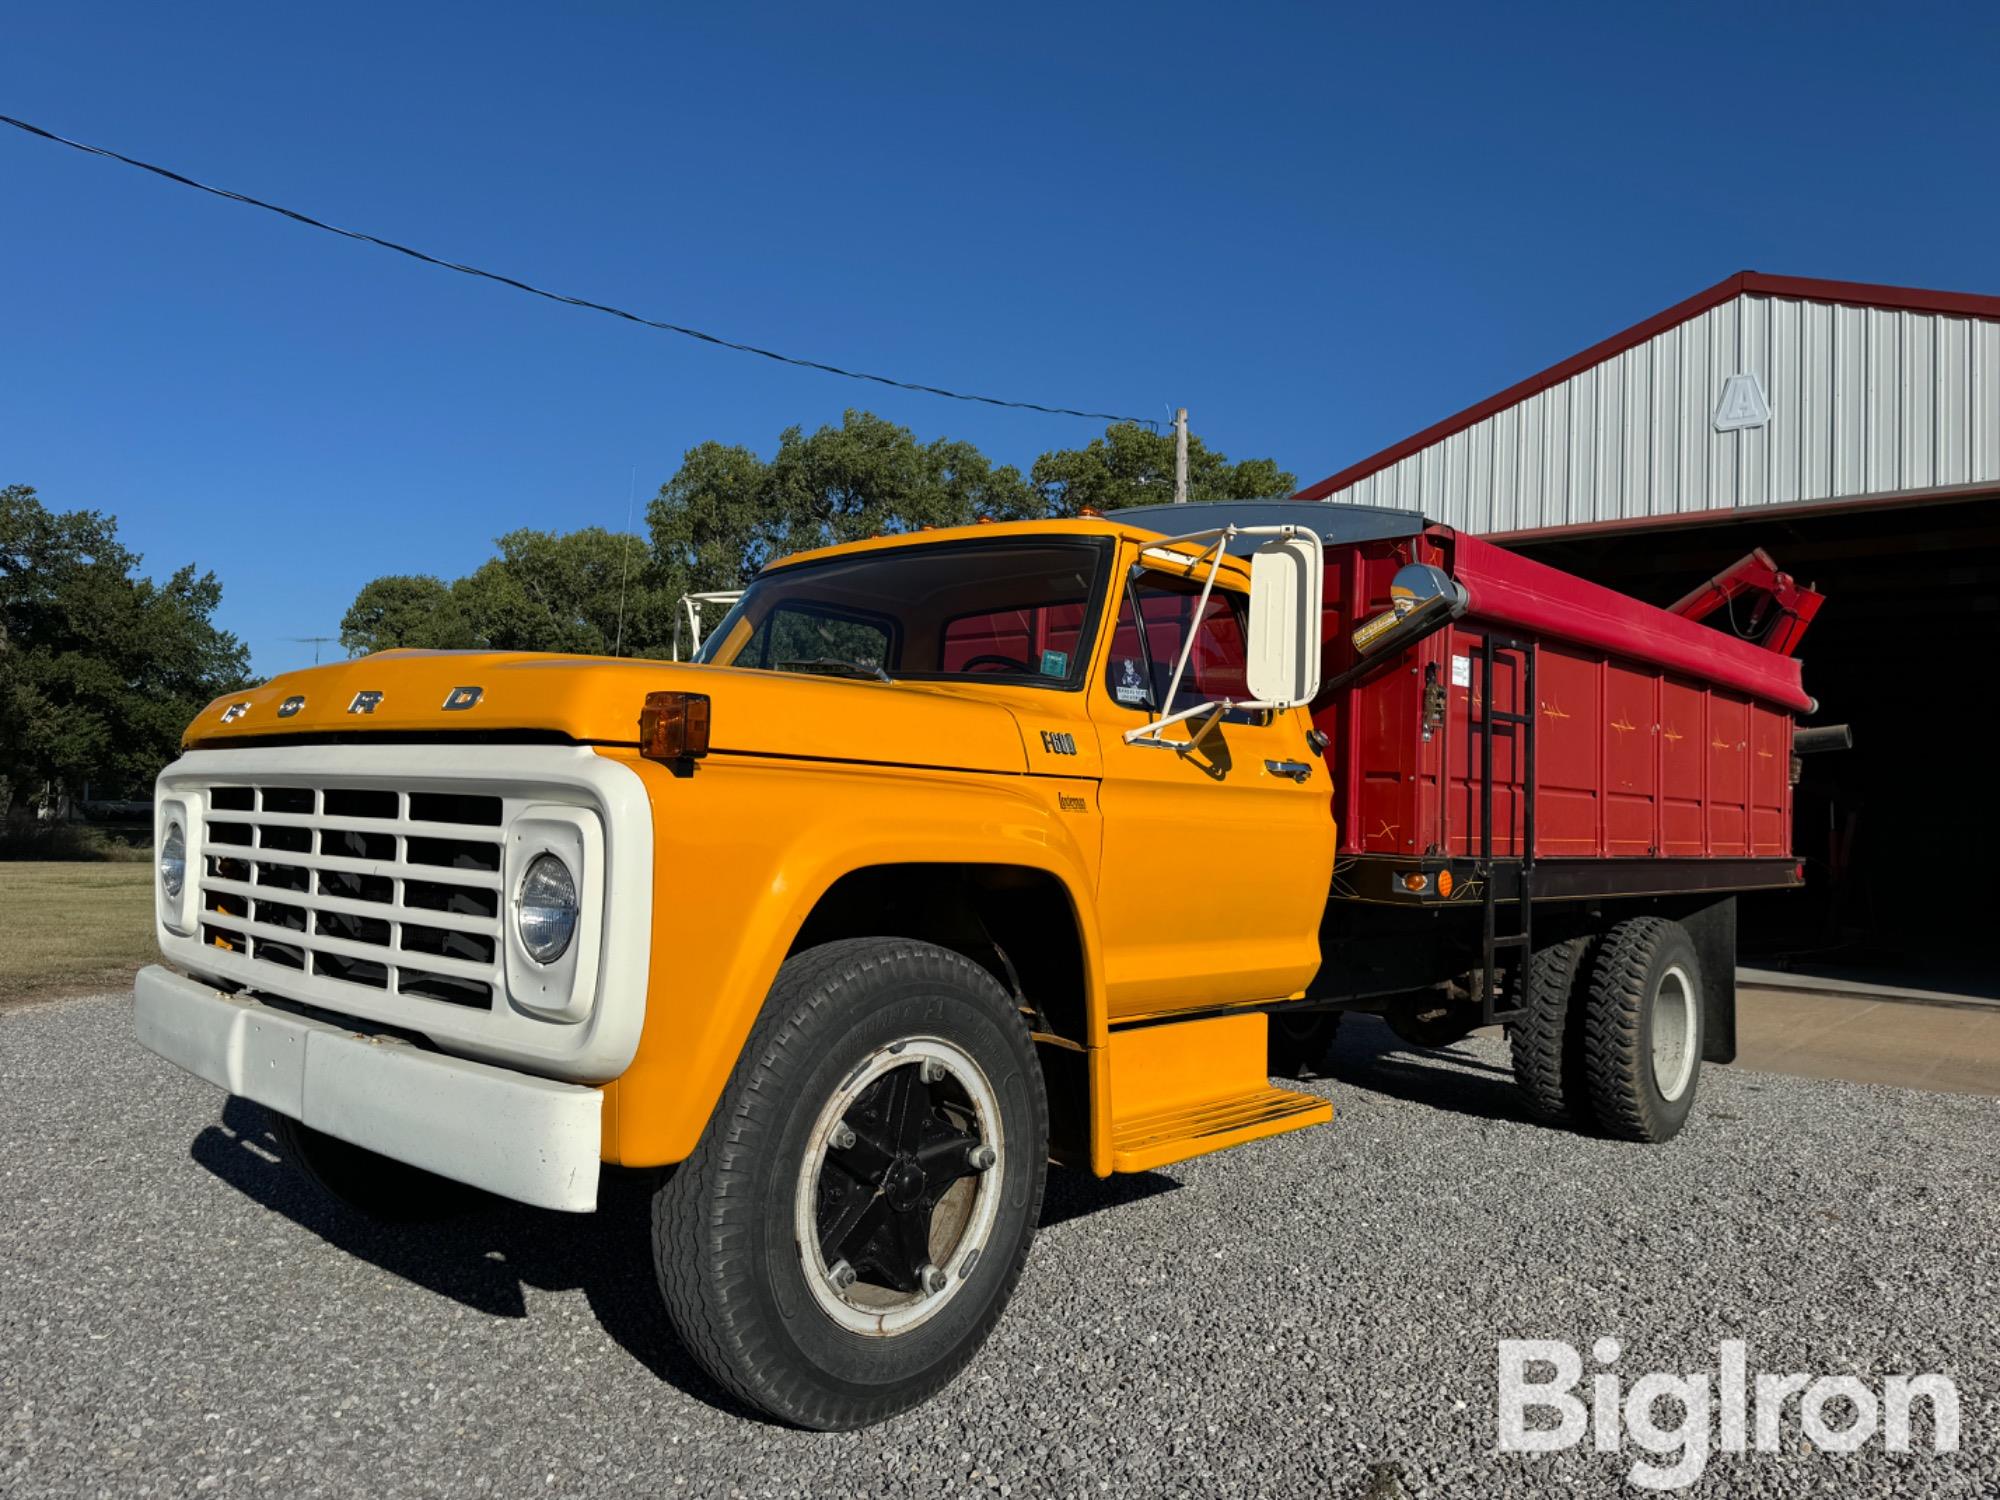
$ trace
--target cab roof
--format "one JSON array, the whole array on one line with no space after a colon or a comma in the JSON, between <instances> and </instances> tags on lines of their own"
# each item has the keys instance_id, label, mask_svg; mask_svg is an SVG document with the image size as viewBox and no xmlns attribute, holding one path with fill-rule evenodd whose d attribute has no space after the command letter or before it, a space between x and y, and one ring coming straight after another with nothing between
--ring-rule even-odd
<instances>
[{"instance_id":1,"label":"cab roof","mask_svg":"<svg viewBox=\"0 0 2000 1500\"><path fill-rule=\"evenodd\" d=\"M863 551L949 541L1059 535L1112 537L1142 543L1229 526L1305 525L1313 529L1327 545L1416 535L1430 523L1419 513L1374 506L1325 504L1279 499L1159 505L1121 509L1107 515L984 523L897 533L791 554L766 565L772 569ZM1256 539L1246 538L1230 550L1240 554L1256 546Z\"/></svg>"},{"instance_id":2,"label":"cab roof","mask_svg":"<svg viewBox=\"0 0 2000 1500\"><path fill-rule=\"evenodd\" d=\"M1155 540L1163 533L1126 524L1107 517L1075 517L986 522L887 534L790 554L766 564L765 572L839 556L849 556L865 552L970 540L995 540L1007 538L1100 537L1145 542Z\"/></svg>"}]
</instances>

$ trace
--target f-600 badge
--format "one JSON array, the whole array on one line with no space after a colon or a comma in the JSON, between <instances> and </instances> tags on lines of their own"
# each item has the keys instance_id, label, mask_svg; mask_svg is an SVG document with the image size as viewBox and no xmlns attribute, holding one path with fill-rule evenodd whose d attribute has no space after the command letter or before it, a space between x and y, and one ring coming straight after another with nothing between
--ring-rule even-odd
<instances>
[{"instance_id":1,"label":"f-600 badge","mask_svg":"<svg viewBox=\"0 0 2000 1500\"><path fill-rule=\"evenodd\" d=\"M1069 733L1044 730L1039 732L1044 751L1051 754L1070 756L1075 756L1078 752L1073 736Z\"/></svg>"}]
</instances>

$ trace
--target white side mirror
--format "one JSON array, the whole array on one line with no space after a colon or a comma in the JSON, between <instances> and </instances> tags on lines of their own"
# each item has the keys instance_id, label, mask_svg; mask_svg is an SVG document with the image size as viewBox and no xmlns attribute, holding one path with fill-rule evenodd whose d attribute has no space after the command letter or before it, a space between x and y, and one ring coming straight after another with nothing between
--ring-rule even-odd
<instances>
[{"instance_id":1,"label":"white side mirror","mask_svg":"<svg viewBox=\"0 0 2000 1500\"><path fill-rule=\"evenodd\" d=\"M1318 536L1307 533L1272 539L1251 553L1246 682L1252 699L1283 709L1308 703L1316 696L1320 680L1321 648L1320 630L1323 589L1323 552Z\"/></svg>"}]
</instances>

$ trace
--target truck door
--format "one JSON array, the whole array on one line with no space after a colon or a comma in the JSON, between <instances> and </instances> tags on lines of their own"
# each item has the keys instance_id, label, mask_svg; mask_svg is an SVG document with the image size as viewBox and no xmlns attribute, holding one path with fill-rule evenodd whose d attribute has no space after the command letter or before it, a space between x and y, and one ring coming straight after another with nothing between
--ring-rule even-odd
<instances>
[{"instance_id":1,"label":"truck door","mask_svg":"<svg viewBox=\"0 0 2000 1500\"><path fill-rule=\"evenodd\" d=\"M1123 579L1104 671L1086 688L1101 747L1103 840L1099 901L1109 1012L1113 1019L1288 995L1302 988L1319 965L1318 931L1334 860L1335 835L1326 770L1305 739L1310 724L1304 709L1275 714L1231 711L1200 735L1205 716L1168 729L1165 738L1200 742L1189 752L1126 742L1124 732L1211 699L1245 697L1245 596L1218 585L1203 608L1200 582L1142 570ZM1190 629L1196 641L1176 702L1164 702L1175 664Z\"/></svg>"}]
</instances>

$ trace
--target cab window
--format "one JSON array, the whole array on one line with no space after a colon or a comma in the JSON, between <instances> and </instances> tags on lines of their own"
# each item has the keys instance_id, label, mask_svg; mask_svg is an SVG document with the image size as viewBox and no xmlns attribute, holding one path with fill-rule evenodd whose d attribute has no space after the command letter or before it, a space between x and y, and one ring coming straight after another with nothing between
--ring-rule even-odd
<instances>
[{"instance_id":1,"label":"cab window","mask_svg":"<svg viewBox=\"0 0 2000 1500\"><path fill-rule=\"evenodd\" d=\"M1109 538L998 538L863 550L767 570L757 578L705 644L699 659L711 664L819 674L936 681L968 678L1063 690L1081 689L1113 552Z\"/></svg>"},{"instance_id":2,"label":"cab window","mask_svg":"<svg viewBox=\"0 0 2000 1500\"><path fill-rule=\"evenodd\" d=\"M1218 588L1201 604L1202 582L1143 572L1129 585L1120 609L1106 669L1106 686L1114 700L1123 706L1160 716L1187 710L1207 701L1248 698L1244 600L1240 595ZM1177 662L1190 631L1195 641L1175 702L1164 701ZM1256 716L1232 711L1229 720L1249 720Z\"/></svg>"}]
</instances>

